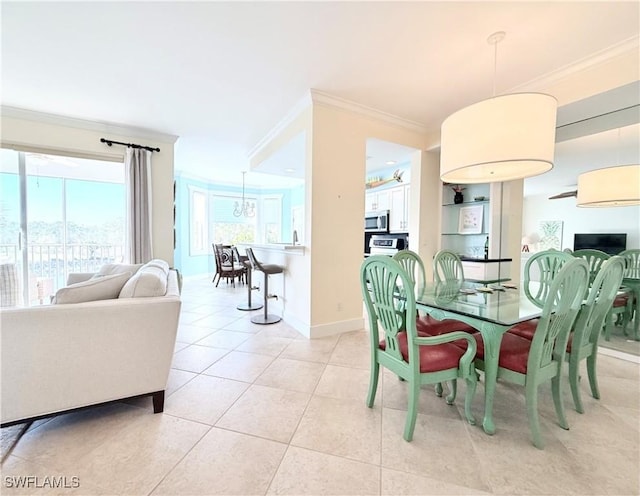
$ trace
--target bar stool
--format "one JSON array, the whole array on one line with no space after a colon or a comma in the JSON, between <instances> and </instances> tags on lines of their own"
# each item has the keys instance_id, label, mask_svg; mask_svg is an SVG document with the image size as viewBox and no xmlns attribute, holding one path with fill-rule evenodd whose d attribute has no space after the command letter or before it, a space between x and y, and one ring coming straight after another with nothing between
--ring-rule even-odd
<instances>
[{"instance_id":1,"label":"bar stool","mask_svg":"<svg viewBox=\"0 0 640 496\"><path fill-rule=\"evenodd\" d=\"M278 323L281 319L281 317L272 314L268 314L268 298L277 298L277 296L270 296L268 292L268 276L272 274L284 273L284 267L274 264L262 264L256 260L255 256L251 248L246 248L246 253L253 269L264 273L264 311L263 315L257 316L251 318L252 323L264 325Z\"/></svg>"},{"instance_id":2,"label":"bar stool","mask_svg":"<svg viewBox=\"0 0 640 496\"><path fill-rule=\"evenodd\" d=\"M240 262L246 267L246 281L248 290L248 294L247 303L242 303L237 306L237 310L249 311L261 309L264 305L257 303L252 303L252 291L259 289L256 285L255 288L252 284L252 277L253 267L250 260L245 260Z\"/></svg>"}]
</instances>

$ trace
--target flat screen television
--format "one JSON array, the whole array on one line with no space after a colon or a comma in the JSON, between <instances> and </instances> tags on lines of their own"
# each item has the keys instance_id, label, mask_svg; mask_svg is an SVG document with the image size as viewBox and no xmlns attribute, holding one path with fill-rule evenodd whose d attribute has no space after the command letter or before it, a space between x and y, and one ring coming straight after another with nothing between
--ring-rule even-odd
<instances>
[{"instance_id":1,"label":"flat screen television","mask_svg":"<svg viewBox=\"0 0 640 496\"><path fill-rule=\"evenodd\" d=\"M580 234L576 233L574 236L574 251L584 249L594 249L602 251L610 255L616 255L626 249L626 245L627 233L588 233Z\"/></svg>"}]
</instances>

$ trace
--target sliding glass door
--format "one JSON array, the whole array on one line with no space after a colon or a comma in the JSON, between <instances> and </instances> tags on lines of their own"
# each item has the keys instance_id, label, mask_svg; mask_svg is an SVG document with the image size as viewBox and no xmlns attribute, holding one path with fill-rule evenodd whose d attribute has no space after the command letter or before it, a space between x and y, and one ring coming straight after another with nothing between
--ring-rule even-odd
<instances>
[{"instance_id":1,"label":"sliding glass door","mask_svg":"<svg viewBox=\"0 0 640 496\"><path fill-rule=\"evenodd\" d=\"M55 155L32 153L3 149L0 167L0 189L2 196L0 207L0 224L3 228L0 243L0 263L14 264L20 276L22 301L29 305L49 303L51 295L65 284L69 272L93 272L105 263L123 261L125 210L123 164Z\"/></svg>"}]
</instances>

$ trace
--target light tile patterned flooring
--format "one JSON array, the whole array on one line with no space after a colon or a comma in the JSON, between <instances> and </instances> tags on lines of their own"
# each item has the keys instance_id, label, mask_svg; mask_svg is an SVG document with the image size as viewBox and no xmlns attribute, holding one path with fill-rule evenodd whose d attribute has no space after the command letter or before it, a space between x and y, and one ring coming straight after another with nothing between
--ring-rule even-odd
<instances>
[{"instance_id":1,"label":"light tile patterned flooring","mask_svg":"<svg viewBox=\"0 0 640 496\"><path fill-rule=\"evenodd\" d=\"M283 494L344 495L349 494L397 495L404 494L450 495L457 494L571 494L618 495L639 493L640 442L640 365L600 355L599 374L602 398L599 402L589 395L585 372L582 388L586 414L576 414L566 387L565 395L570 431L564 431L556 424L549 386L542 386L540 406L546 450L540 451L531 444L521 388L499 383L495 405L496 435L487 437L478 425L468 426L461 414L464 385L453 407L434 395L433 387L423 387L414 439L410 444L401 439L406 409L406 385L385 371L373 410L365 406L368 377L368 336L365 330L309 342L285 323L268 326L250 324L250 314L234 309L247 296L245 287L230 288L223 282L217 290L206 277L185 280L182 314L164 414L153 415L149 398L92 409L35 423L2 466L2 494L109 494L144 495L231 494L248 495ZM30 476L79 478L80 488L16 490L7 486L7 476ZM477 419L482 418L482 388L480 384L473 408Z\"/></svg>"}]
</instances>

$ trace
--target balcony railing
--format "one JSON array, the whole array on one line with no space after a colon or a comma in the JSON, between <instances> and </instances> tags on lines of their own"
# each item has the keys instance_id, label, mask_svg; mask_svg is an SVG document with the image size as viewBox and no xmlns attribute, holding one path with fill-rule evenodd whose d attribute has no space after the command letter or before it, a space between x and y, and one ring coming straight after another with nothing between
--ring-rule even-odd
<instances>
[{"instance_id":1,"label":"balcony railing","mask_svg":"<svg viewBox=\"0 0 640 496\"><path fill-rule=\"evenodd\" d=\"M27 249L28 256L29 292L30 303L46 303L49 295L54 294L61 287L65 286L68 274L72 272L96 272L103 264L122 262L125 248L121 245L78 244L30 244ZM0 262L5 263L16 263L20 265L22 261L18 245L5 244L0 246Z\"/></svg>"}]
</instances>

